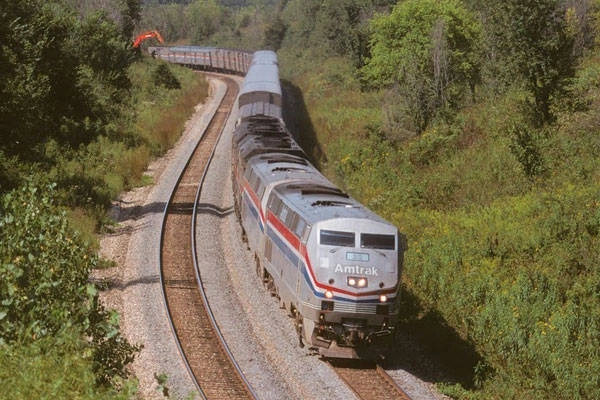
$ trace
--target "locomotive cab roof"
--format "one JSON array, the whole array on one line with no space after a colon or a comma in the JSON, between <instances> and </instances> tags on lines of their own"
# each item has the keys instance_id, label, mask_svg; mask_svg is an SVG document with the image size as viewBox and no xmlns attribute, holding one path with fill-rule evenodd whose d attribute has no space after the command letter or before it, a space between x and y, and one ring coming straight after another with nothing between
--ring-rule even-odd
<instances>
[{"instance_id":1,"label":"locomotive cab roof","mask_svg":"<svg viewBox=\"0 0 600 400\"><path fill-rule=\"evenodd\" d=\"M327 184L317 183L292 183L279 185L273 191L281 200L305 219L311 225L328 220L341 218L356 219L366 219L388 224L389 223L365 207L356 200L335 186L327 180Z\"/></svg>"}]
</instances>

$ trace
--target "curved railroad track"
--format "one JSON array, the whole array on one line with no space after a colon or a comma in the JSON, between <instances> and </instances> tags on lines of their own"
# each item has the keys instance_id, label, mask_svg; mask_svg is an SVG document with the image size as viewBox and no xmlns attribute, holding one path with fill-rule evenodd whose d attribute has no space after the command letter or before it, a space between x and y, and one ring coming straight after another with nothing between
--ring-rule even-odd
<instances>
[{"instance_id":1,"label":"curved railroad track","mask_svg":"<svg viewBox=\"0 0 600 400\"><path fill-rule=\"evenodd\" d=\"M164 212L160 246L161 270L161 280L164 296L172 326L182 355L201 395L205 399L255 399L256 396L232 356L222 338L207 301L197 267L195 252L195 220L197 200L216 145L233 106L239 87L232 79L221 77L227 83L227 92L179 178Z\"/></svg>"},{"instance_id":2,"label":"curved railroad track","mask_svg":"<svg viewBox=\"0 0 600 400\"><path fill-rule=\"evenodd\" d=\"M368 362L352 360L329 360L330 364L338 375L351 389L360 400L388 400L392 399L405 400L412 400L391 377L386 372L379 364L372 362Z\"/></svg>"}]
</instances>

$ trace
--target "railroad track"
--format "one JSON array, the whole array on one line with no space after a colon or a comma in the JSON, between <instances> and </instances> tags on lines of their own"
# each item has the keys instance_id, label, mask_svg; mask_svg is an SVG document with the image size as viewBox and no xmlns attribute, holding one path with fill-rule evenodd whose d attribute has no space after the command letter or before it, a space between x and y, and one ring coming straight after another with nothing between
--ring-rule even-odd
<instances>
[{"instance_id":1,"label":"railroad track","mask_svg":"<svg viewBox=\"0 0 600 400\"><path fill-rule=\"evenodd\" d=\"M386 372L379 364L372 362L368 362L352 360L330 360L330 364L338 375L351 389L355 393L357 397L363 400L388 400L392 399L405 400L412 400L391 377Z\"/></svg>"},{"instance_id":2,"label":"railroad track","mask_svg":"<svg viewBox=\"0 0 600 400\"><path fill-rule=\"evenodd\" d=\"M226 94L179 178L168 204L165 208L161 238L161 280L165 299L173 330L177 338L179 347L189 371L194 378L199 392L204 399L253 399L257 398L228 349L220 333L207 300L197 268L195 246L195 220L197 200L216 145L233 106L238 90L237 84L231 78L221 78L227 83Z\"/></svg>"}]
</instances>

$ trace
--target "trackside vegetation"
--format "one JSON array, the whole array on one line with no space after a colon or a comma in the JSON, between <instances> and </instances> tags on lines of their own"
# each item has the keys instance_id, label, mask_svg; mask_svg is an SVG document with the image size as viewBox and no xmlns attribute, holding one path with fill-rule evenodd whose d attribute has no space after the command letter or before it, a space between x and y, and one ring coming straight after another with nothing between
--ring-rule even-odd
<instances>
[{"instance_id":1,"label":"trackside vegetation","mask_svg":"<svg viewBox=\"0 0 600 400\"><path fill-rule=\"evenodd\" d=\"M140 4L136 1L116 0L100 4L66 1L10 0L0 4L0 29L3 40L0 46L0 259L0 380L4 384L0 399L37 398L125 399L136 396L136 380L128 374L128 366L144 344L128 343L119 331L119 315L104 308L99 298L99 288L89 280L94 269L107 267L108 263L98 257L96 233L112 229L106 211L121 191L149 182L143 173L148 163L175 143L194 107L207 96L207 82L191 71L158 62L131 49L131 40L135 24L139 21Z\"/></svg>"},{"instance_id":2,"label":"trackside vegetation","mask_svg":"<svg viewBox=\"0 0 600 400\"><path fill-rule=\"evenodd\" d=\"M333 179L361 201L396 224L408 236L403 293L402 331L421 342L445 377L437 382L438 389L456 399L588 399L600 397L600 164L597 159L600 151L600 59L597 55L599 4L596 0L573 2L558 0L461 1L291 0L287 1L238 1L225 13L236 26L210 35L202 43L220 44L243 43L241 47L257 49L266 46L277 50L293 114L287 118L315 162ZM157 5L153 12L168 7Z\"/></svg>"},{"instance_id":3,"label":"trackside vegetation","mask_svg":"<svg viewBox=\"0 0 600 400\"><path fill-rule=\"evenodd\" d=\"M406 0L370 20L370 51L364 58L364 67L355 68L357 61L351 53L341 57L322 56L322 61L300 63L296 57L305 53L297 48L281 48L283 72L302 92L310 123L303 125L304 132L314 132L311 148L324 170L360 200L394 223L408 235L409 247L405 261L403 330L423 343L454 378L438 382L438 387L451 397L474 399L587 399L600 397L600 236L600 165L597 159L600 143L598 121L600 85L597 51L590 32L595 32L597 4L586 1L587 13L561 2L510 1L481 10L465 1L428 2Z\"/></svg>"}]
</instances>

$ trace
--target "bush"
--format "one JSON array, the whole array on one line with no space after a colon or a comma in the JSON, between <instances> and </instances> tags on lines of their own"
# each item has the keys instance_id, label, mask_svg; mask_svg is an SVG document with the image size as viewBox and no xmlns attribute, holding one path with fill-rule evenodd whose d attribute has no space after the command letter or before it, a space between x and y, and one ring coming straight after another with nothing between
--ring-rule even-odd
<instances>
[{"instance_id":1,"label":"bush","mask_svg":"<svg viewBox=\"0 0 600 400\"><path fill-rule=\"evenodd\" d=\"M98 265L98 258L93 251L68 224L65 211L54 205L52 186L49 190L29 185L4 195L0 209L0 261L0 344L17 346L31 344L41 339L58 337L64 329L79 333L82 347L88 347L87 353L92 355L92 368L96 375L96 382L101 385L117 384L115 379L127 377L125 366L133 360L133 355L138 349L122 338L118 330L118 320L114 314L106 312L99 302L96 288L88 280L91 270Z\"/></svg>"},{"instance_id":2,"label":"bush","mask_svg":"<svg viewBox=\"0 0 600 400\"><path fill-rule=\"evenodd\" d=\"M41 399L122 400L134 398L135 390L133 382L123 382L118 390L108 387L99 387L95 385L96 377L93 370L93 361L87 354L86 346L82 342L78 331L65 329L53 337L47 337L19 346L13 346L5 344L0 344L0 380L3 384L0 399Z\"/></svg>"},{"instance_id":3,"label":"bush","mask_svg":"<svg viewBox=\"0 0 600 400\"><path fill-rule=\"evenodd\" d=\"M164 87L168 89L180 89L181 85L178 79L173 73L167 63L159 63L156 67L152 75L152 78L155 85Z\"/></svg>"}]
</instances>

